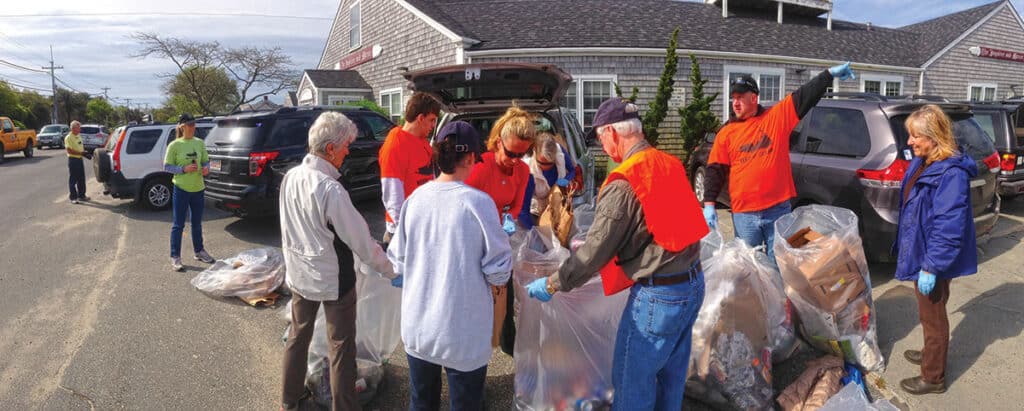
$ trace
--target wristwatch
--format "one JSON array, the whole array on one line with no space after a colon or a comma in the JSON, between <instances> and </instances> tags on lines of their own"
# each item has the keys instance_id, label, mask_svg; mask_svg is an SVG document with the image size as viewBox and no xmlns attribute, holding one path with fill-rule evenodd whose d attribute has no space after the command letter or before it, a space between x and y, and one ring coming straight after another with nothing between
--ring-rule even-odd
<instances>
[{"instance_id":1,"label":"wristwatch","mask_svg":"<svg viewBox=\"0 0 1024 411\"><path fill-rule=\"evenodd\" d=\"M554 287L552 281L549 279L545 281L546 286L546 290L549 295L554 295L557 291Z\"/></svg>"}]
</instances>

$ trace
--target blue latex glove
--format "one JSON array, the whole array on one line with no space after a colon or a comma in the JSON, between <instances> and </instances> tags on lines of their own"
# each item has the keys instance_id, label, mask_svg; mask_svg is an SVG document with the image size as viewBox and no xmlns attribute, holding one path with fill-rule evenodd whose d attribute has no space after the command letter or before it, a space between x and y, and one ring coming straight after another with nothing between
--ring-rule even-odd
<instances>
[{"instance_id":1,"label":"blue latex glove","mask_svg":"<svg viewBox=\"0 0 1024 411\"><path fill-rule=\"evenodd\" d=\"M509 236L513 235L516 231L516 225L511 215L507 213L504 215L502 228Z\"/></svg>"},{"instance_id":2,"label":"blue latex glove","mask_svg":"<svg viewBox=\"0 0 1024 411\"><path fill-rule=\"evenodd\" d=\"M925 295L929 295L935 287L936 276L921 270L917 281L918 290Z\"/></svg>"},{"instance_id":3,"label":"blue latex glove","mask_svg":"<svg viewBox=\"0 0 1024 411\"><path fill-rule=\"evenodd\" d=\"M568 187L570 183L569 180L568 180L564 178L561 178L556 181L556 185L562 187Z\"/></svg>"},{"instance_id":4,"label":"blue latex glove","mask_svg":"<svg viewBox=\"0 0 1024 411\"><path fill-rule=\"evenodd\" d=\"M400 275L391 280L391 285L394 287L398 288L402 288L403 284L403 280L404 276Z\"/></svg>"},{"instance_id":5,"label":"blue latex glove","mask_svg":"<svg viewBox=\"0 0 1024 411\"><path fill-rule=\"evenodd\" d=\"M546 302L551 301L552 295L547 292L547 278L545 277L535 279L535 280L528 284L527 288L529 296L542 302Z\"/></svg>"},{"instance_id":6,"label":"blue latex glove","mask_svg":"<svg viewBox=\"0 0 1024 411\"><path fill-rule=\"evenodd\" d=\"M709 228L713 230L717 230L717 214L715 205L705 204L703 210L703 214Z\"/></svg>"},{"instance_id":7,"label":"blue latex glove","mask_svg":"<svg viewBox=\"0 0 1024 411\"><path fill-rule=\"evenodd\" d=\"M840 80L856 79L855 73L853 71L850 67L850 62L846 62L846 63L839 65L831 67L828 71L832 74L834 78L838 78Z\"/></svg>"}]
</instances>

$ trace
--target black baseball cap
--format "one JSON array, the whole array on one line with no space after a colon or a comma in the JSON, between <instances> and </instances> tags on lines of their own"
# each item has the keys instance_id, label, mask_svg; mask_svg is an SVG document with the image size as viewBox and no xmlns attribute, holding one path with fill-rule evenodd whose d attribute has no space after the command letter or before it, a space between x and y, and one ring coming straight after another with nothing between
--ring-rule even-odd
<instances>
[{"instance_id":1,"label":"black baseball cap","mask_svg":"<svg viewBox=\"0 0 1024 411\"><path fill-rule=\"evenodd\" d=\"M453 121L443 126L437 134L435 145L447 140L453 140L455 144L455 148L457 153L470 152L474 153L477 160L481 159L482 150L480 134L472 125L464 121Z\"/></svg>"},{"instance_id":2,"label":"black baseball cap","mask_svg":"<svg viewBox=\"0 0 1024 411\"><path fill-rule=\"evenodd\" d=\"M737 93L752 92L759 95L759 88L756 82L752 76L746 74L742 74L730 83L730 93Z\"/></svg>"},{"instance_id":3,"label":"black baseball cap","mask_svg":"<svg viewBox=\"0 0 1024 411\"><path fill-rule=\"evenodd\" d=\"M182 124L195 122L195 121L194 117L190 114L189 113L185 113L180 115L178 120L178 124Z\"/></svg>"},{"instance_id":4,"label":"black baseball cap","mask_svg":"<svg viewBox=\"0 0 1024 411\"><path fill-rule=\"evenodd\" d=\"M633 103L626 99L619 97L614 97L604 101L599 107L592 122L592 126L586 135L586 139L592 139L596 137L597 129L602 126L612 124L631 119L639 119L639 108Z\"/></svg>"}]
</instances>

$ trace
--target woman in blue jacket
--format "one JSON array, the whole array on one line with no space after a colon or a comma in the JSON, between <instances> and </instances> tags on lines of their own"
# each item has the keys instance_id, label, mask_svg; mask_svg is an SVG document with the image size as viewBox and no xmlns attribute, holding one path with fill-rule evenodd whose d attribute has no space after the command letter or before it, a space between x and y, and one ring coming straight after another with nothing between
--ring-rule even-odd
<instances>
[{"instance_id":1,"label":"woman in blue jacket","mask_svg":"<svg viewBox=\"0 0 1024 411\"><path fill-rule=\"evenodd\" d=\"M904 177L901 192L901 206L896 246L897 260L896 278L905 281L916 281L918 308L924 336L923 350L909 350L903 353L907 361L921 366L921 375L901 381L901 388L912 394L941 393L946 391L944 380L949 339L949 325L946 306L950 293L950 283L953 278L977 273L977 258L975 232L969 189L970 179L979 173L974 160L957 147L952 132L951 119L936 105L926 105L909 116L904 124L909 132L908 144L915 156Z\"/></svg>"}]
</instances>

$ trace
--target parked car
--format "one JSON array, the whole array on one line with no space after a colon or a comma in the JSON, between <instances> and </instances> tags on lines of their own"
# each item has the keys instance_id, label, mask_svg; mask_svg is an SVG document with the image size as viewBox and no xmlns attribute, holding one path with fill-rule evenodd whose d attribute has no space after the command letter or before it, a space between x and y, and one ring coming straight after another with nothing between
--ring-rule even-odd
<instances>
[{"instance_id":1,"label":"parked car","mask_svg":"<svg viewBox=\"0 0 1024 411\"><path fill-rule=\"evenodd\" d=\"M105 126L93 124L81 125L80 133L85 151L92 153L97 148L102 147L106 144L109 133Z\"/></svg>"},{"instance_id":2,"label":"parked car","mask_svg":"<svg viewBox=\"0 0 1024 411\"><path fill-rule=\"evenodd\" d=\"M354 201L380 196L380 172L377 153L394 124L385 117L366 108L329 106L315 107L285 107L277 110L239 113L217 119L216 126L206 139L207 150L211 158L210 172L206 179L206 197L212 200L217 208L229 211L240 217L277 215L280 183L286 172L299 164L308 151L308 130L320 114L328 110L341 112L356 124L358 131L356 139L349 147L349 153L339 170L342 175L340 179Z\"/></svg>"},{"instance_id":3,"label":"parked car","mask_svg":"<svg viewBox=\"0 0 1024 411\"><path fill-rule=\"evenodd\" d=\"M1004 199L1013 198L1024 192L1024 98L997 102L972 102L972 108L976 119L981 126L993 140L995 147L1000 155L1000 169L997 179L999 186L999 193Z\"/></svg>"},{"instance_id":4,"label":"parked car","mask_svg":"<svg viewBox=\"0 0 1024 411\"><path fill-rule=\"evenodd\" d=\"M70 127L63 124L51 124L43 127L37 135L37 147L44 148L42 147L60 148L64 148L64 138L70 131Z\"/></svg>"},{"instance_id":5,"label":"parked car","mask_svg":"<svg viewBox=\"0 0 1024 411\"><path fill-rule=\"evenodd\" d=\"M426 92L442 103L444 107L444 115L437 121L437 130L452 121L465 121L477 128L484 140L489 135L492 125L514 102L524 109L547 118L552 122L556 133L564 138L566 147L577 167L576 181L583 189L578 192L574 203L592 202L594 193L594 159L587 148L580 124L572 111L558 106L572 80L571 76L556 66L547 64L503 63L485 63L453 65L433 68L404 74L412 90Z\"/></svg>"},{"instance_id":6,"label":"parked car","mask_svg":"<svg viewBox=\"0 0 1024 411\"><path fill-rule=\"evenodd\" d=\"M978 164L979 174L970 182L972 203L977 235L985 234L994 226L999 213L1000 201L996 186L996 174L999 170L999 157L992 142L973 115L969 105L906 99L888 99L879 95L862 93L835 93L824 99L804 117L791 135L790 153L797 196L793 201L794 206L813 204L831 205L850 209L858 215L866 256L873 261L891 261L890 250L896 236L902 179L913 156L907 145L908 133L903 123L908 115L925 104L938 104L954 121L954 134L957 141ZM692 171L694 188L702 197L706 163L714 135L710 134L691 158L689 166ZM726 189L718 202L729 205Z\"/></svg>"},{"instance_id":7,"label":"parked car","mask_svg":"<svg viewBox=\"0 0 1024 411\"><path fill-rule=\"evenodd\" d=\"M37 137L35 130L22 130L15 126L13 121L7 117L0 117L0 148L0 164L4 161L5 155L9 153L21 152L27 158L32 158L34 154L35 142Z\"/></svg>"},{"instance_id":8,"label":"parked car","mask_svg":"<svg viewBox=\"0 0 1024 411\"><path fill-rule=\"evenodd\" d=\"M171 174L164 171L164 160L167 146L176 138L175 124L143 124L124 126L115 129L115 137L108 139L106 146L96 149L93 158L94 175L97 181L104 184L104 193L118 199L131 199L153 210L163 210L170 207L172 191ZM212 121L197 121L196 138L205 138L214 126Z\"/></svg>"}]
</instances>

